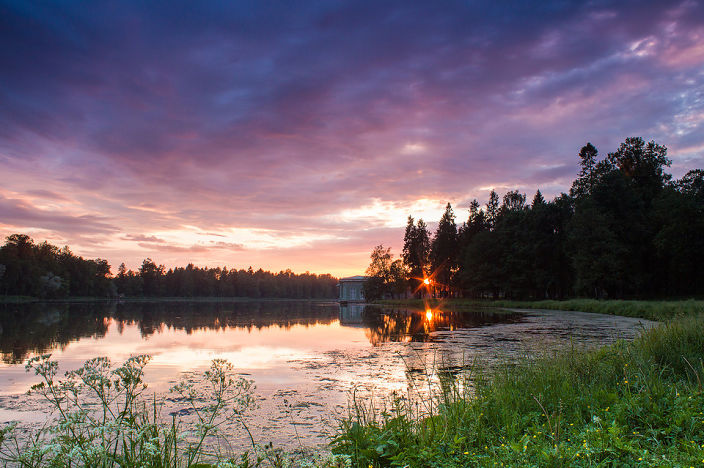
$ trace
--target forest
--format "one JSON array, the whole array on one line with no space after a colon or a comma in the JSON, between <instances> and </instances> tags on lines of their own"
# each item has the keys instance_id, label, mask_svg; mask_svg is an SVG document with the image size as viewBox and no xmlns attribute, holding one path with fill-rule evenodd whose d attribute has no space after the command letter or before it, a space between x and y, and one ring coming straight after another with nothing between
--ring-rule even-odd
<instances>
[{"instance_id":1,"label":"forest","mask_svg":"<svg viewBox=\"0 0 704 468\"><path fill-rule=\"evenodd\" d=\"M458 226L449 202L433 236L424 221L408 217L402 255L395 261L389 248L379 245L372 251L365 291L367 299L375 299L402 294L410 284L411 290L418 291L424 278L430 280L432 294L440 297L457 296L477 298L536 299L563 299L569 297L588 297L610 299L701 296L704 292L704 171L695 168L676 181L666 171L671 164L665 146L633 136L621 143L617 150L601 157L594 146L588 142L579 152L579 172L568 193L563 193L548 202L538 190L529 203L526 195L516 190L507 192L501 199L493 189L483 208L475 199L470 203L468 219Z\"/></svg>"},{"instance_id":2,"label":"forest","mask_svg":"<svg viewBox=\"0 0 704 468\"><path fill-rule=\"evenodd\" d=\"M335 298L337 294L337 279L328 274L319 275L308 273L296 274L288 270L275 273L261 270L199 267L189 264L185 267L167 269L148 258L144 260L137 271L128 270L123 263L119 266L117 274L113 276L108 261L101 259L85 259L76 255L67 247L59 248L46 242L36 243L26 234L14 234L7 237L4 245L0 249L0 293L6 296L25 296L48 299L57 299L71 297L216 297L281 298L305 299L316 298Z\"/></svg>"}]
</instances>

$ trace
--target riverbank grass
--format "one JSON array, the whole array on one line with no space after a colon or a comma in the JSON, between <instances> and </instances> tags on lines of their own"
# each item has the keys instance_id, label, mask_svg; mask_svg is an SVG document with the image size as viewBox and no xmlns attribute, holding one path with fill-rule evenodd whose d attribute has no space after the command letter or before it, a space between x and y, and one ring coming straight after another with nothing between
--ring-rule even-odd
<instances>
[{"instance_id":1,"label":"riverbank grass","mask_svg":"<svg viewBox=\"0 0 704 468\"><path fill-rule=\"evenodd\" d=\"M431 408L425 399L393 399L383 410L375 411L361 403L353 405L351 413L341 424L340 432L333 442L333 453L350 455L354 466L556 466L702 466L704 462L704 319L699 315L672 321L645 332L632 343L620 342L588 353L575 349L502 368L491 375L471 375L472 386L465 385L469 380L441 379Z\"/></svg>"}]
</instances>

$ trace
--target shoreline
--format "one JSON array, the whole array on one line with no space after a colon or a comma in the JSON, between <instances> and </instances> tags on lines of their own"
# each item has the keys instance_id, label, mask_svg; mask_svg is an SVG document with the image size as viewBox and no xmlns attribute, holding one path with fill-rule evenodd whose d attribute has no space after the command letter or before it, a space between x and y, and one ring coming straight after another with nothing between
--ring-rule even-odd
<instances>
[{"instance_id":1,"label":"shoreline","mask_svg":"<svg viewBox=\"0 0 704 468\"><path fill-rule=\"evenodd\" d=\"M118 303L155 303L159 302L168 303L187 303L191 302L210 303L256 302L317 302L324 303L339 302L338 299L330 298L266 298L244 297L219 297L215 296L201 297L160 297L156 296L150 297L134 297L112 298L88 297L72 297L56 299L46 299L23 296L0 296L0 304L21 304L44 303L50 304L63 303L67 304L76 303L99 303L103 304Z\"/></svg>"},{"instance_id":2,"label":"shoreline","mask_svg":"<svg viewBox=\"0 0 704 468\"><path fill-rule=\"evenodd\" d=\"M480 307L501 308L509 309L513 308L575 311L643 318L661 322L673 319L678 317L704 313L704 300L696 299L627 300L615 300L578 299L527 301L462 299L452 298L450 299L424 299L386 300L374 302L376 304L386 306L411 306L420 307L426 305L433 307L448 305L459 309Z\"/></svg>"},{"instance_id":3,"label":"shoreline","mask_svg":"<svg viewBox=\"0 0 704 468\"><path fill-rule=\"evenodd\" d=\"M355 404L333 444L333 453L350 457L354 466L388 466L392 463L409 466L695 466L704 462L704 418L701 409L704 404L704 315L694 311L690 316L677 316L644 331L632 341L621 341L584 352L576 348L556 350L553 354L502 367L489 375L472 369L470 375L440 386L434 395L430 415L418 413L416 401L396 400L387 404L393 410L380 413L364 402Z\"/></svg>"}]
</instances>

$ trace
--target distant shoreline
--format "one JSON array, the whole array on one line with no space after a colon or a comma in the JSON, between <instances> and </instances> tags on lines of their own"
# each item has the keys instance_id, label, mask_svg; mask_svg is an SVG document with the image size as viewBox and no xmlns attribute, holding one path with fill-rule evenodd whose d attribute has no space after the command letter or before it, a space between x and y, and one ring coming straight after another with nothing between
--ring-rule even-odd
<instances>
[{"instance_id":1,"label":"distant shoreline","mask_svg":"<svg viewBox=\"0 0 704 468\"><path fill-rule=\"evenodd\" d=\"M336 298L259 298L249 297L140 297L107 298L97 297L71 297L56 299L45 299L26 296L0 296L0 304L18 304L41 303L150 303L161 302L180 303L189 302L212 303L253 302L318 302L322 303L339 302Z\"/></svg>"}]
</instances>

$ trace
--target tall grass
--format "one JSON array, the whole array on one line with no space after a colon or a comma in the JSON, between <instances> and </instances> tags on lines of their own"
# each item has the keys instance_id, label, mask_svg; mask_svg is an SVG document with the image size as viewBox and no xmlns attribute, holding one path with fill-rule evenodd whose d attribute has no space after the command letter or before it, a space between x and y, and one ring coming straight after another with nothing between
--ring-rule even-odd
<instances>
[{"instance_id":1,"label":"tall grass","mask_svg":"<svg viewBox=\"0 0 704 468\"><path fill-rule=\"evenodd\" d=\"M370 407L353 406L350 415L341 423L340 432L333 442L333 452L349 454L356 466L492 466L503 464L507 466L701 466L704 462L704 395L701 388L704 375L704 318L697 316L678 319L645 332L632 343L621 342L590 352L574 349L504 367L489 375L473 374L473 388L458 381L437 386L433 414L420 415L415 402L398 398L388 402L384 408L373 414Z\"/></svg>"}]
</instances>

